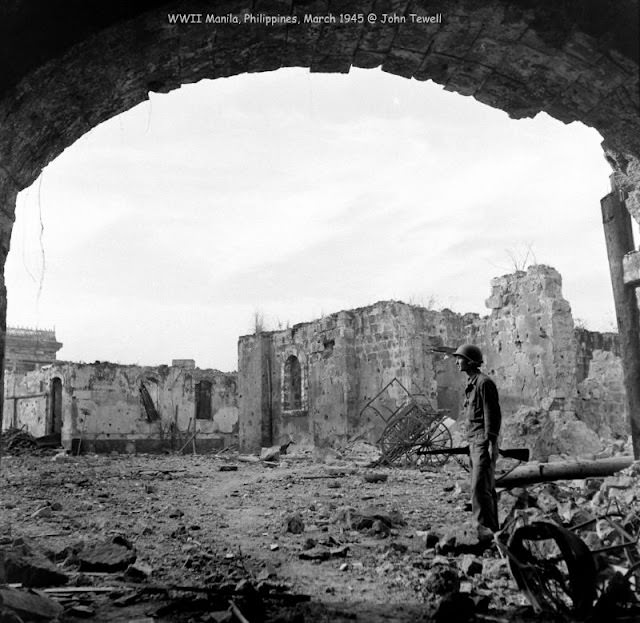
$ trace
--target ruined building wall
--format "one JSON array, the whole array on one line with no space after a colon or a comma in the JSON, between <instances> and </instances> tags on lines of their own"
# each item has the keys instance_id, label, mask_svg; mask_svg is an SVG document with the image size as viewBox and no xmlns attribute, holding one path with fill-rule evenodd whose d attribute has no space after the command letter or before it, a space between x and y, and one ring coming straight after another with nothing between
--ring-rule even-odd
<instances>
[{"instance_id":1,"label":"ruined building wall","mask_svg":"<svg viewBox=\"0 0 640 623\"><path fill-rule=\"evenodd\" d=\"M320 446L346 440L356 434L375 442L385 425L385 418L408 396L398 384L392 387L378 406L379 415L373 411L362 412L364 407L384 386L395 378L410 392L423 394L434 408L447 408L447 388L452 385L455 374L453 362L425 353L425 344L442 345L457 321L455 314L436 312L391 301L378 303L370 307L333 314L314 322L297 325L291 329L242 337L239 341L239 400L241 405L240 432L241 446L246 450L294 438L296 442ZM289 400L292 366L300 366L299 397ZM438 379L443 391L438 393Z\"/></svg>"},{"instance_id":2,"label":"ruined building wall","mask_svg":"<svg viewBox=\"0 0 640 623\"><path fill-rule=\"evenodd\" d=\"M492 291L485 304L492 311L489 317L479 322L477 341L485 353L486 363L485 367L494 378L501 391L502 402L506 411L512 411L523 405L530 406L539 405L545 400L563 402L572 400L576 391L576 354L573 319L569 303L562 296L560 274L553 268L541 265L531 267L527 272L521 271L494 279L491 283Z\"/></svg>"},{"instance_id":3,"label":"ruined building wall","mask_svg":"<svg viewBox=\"0 0 640 623\"><path fill-rule=\"evenodd\" d=\"M619 338L617 333L599 333L577 328L575 333L577 345L577 396L576 409L581 419L601 437L621 437L629 434L627 418L627 411Z\"/></svg>"},{"instance_id":4,"label":"ruined building wall","mask_svg":"<svg viewBox=\"0 0 640 623\"><path fill-rule=\"evenodd\" d=\"M154 367L126 366L98 362L94 364L58 363L22 375L6 374L3 427L24 426L35 436L60 432L64 447L80 445L86 451L155 451L180 447L193 430L194 421L198 451L223 447L237 440L237 396L235 375L211 370L187 369L166 366ZM141 382L146 389L150 400L145 409L140 390Z\"/></svg>"},{"instance_id":5,"label":"ruined building wall","mask_svg":"<svg viewBox=\"0 0 640 623\"><path fill-rule=\"evenodd\" d=\"M436 311L392 301L380 302L365 308L341 312L285 330L242 337L239 341L239 400L240 446L247 451L290 439L318 446L336 444L358 437L376 442L385 426L384 419L407 397L396 384L375 404L376 410L364 407L388 383L396 378L412 393L421 393L432 408L448 412L455 420L459 416L465 379L456 369L454 360L438 351L438 347L470 342L478 344L485 354L485 370L497 380L505 417L505 431L522 408L538 409L540 418L554 420L554 430L570 438L578 430L580 444L592 450L598 444L598 433L626 434L621 368L612 337L586 336L575 329L570 305L562 296L560 274L548 266L534 266L526 270L494 279L487 304L491 315L482 318L474 314L459 315L449 310ZM294 409L286 407L292 357L300 364L299 402ZM525 430L514 425L510 432Z\"/></svg>"}]
</instances>

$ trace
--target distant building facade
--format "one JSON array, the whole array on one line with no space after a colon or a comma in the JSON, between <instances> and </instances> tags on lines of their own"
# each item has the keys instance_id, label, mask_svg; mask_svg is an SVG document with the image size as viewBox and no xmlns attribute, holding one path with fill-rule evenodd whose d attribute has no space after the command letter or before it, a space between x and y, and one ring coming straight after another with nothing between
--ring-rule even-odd
<instances>
[{"instance_id":1,"label":"distant building facade","mask_svg":"<svg viewBox=\"0 0 640 623\"><path fill-rule=\"evenodd\" d=\"M3 428L24 428L36 437L60 434L63 447L75 452L160 452L174 450L205 452L222 449L237 443L237 397L235 373L224 373L216 370L170 366L151 367L97 362L89 364L58 361L33 371L21 373L5 372Z\"/></svg>"},{"instance_id":2,"label":"distant building facade","mask_svg":"<svg viewBox=\"0 0 640 623\"><path fill-rule=\"evenodd\" d=\"M6 333L4 370L18 374L35 370L44 365L50 364L56 361L56 354L64 345L56 340L55 330L43 329L35 329L19 327L7 327Z\"/></svg>"}]
</instances>

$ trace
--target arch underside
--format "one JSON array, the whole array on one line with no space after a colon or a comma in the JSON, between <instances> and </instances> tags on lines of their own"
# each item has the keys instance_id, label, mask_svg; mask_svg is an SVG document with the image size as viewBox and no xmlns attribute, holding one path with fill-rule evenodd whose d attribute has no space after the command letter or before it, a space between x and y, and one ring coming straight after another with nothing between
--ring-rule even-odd
<instances>
[{"instance_id":1,"label":"arch underside","mask_svg":"<svg viewBox=\"0 0 640 623\"><path fill-rule=\"evenodd\" d=\"M8 252L17 193L35 181L44 167L91 128L147 99L150 91L168 92L190 82L289 67L306 67L315 72L348 72L351 67L375 68L416 81L432 80L443 87L504 111L514 118L531 117L542 111L566 123L579 120L601 132L605 153L616 174L618 186L628 191L627 210L640 222L640 104L637 48L637 6L635 1L618 0L612 10L609 0L571 0L561 3L526 0L449 0L445 3L404 0L309 1L285 0L230 0L215 3L217 15L267 14L296 16L303 23L305 14L374 13L379 17L375 23L268 26L261 24L170 24L168 12L212 14L211 3L194 1L168 4L143 0L133 9L121 0L95 2L88 8L78 0L70 0L55 13L60 25L66 11L74 26L45 34L33 32L47 26L26 1L14 3L25 13L7 11L5 31L5 47L15 44L14 63L0 59L0 107L0 262ZM431 16L442 12L441 24L416 23L409 15ZM405 17L404 23L381 23L383 13ZM5 318L6 297L0 296L0 317Z\"/></svg>"}]
</instances>

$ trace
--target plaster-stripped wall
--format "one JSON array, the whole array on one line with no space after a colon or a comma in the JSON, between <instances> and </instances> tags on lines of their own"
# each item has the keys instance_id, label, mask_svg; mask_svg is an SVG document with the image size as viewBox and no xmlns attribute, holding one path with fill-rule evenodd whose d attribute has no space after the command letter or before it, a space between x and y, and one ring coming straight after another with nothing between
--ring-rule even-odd
<instances>
[{"instance_id":1,"label":"plaster-stripped wall","mask_svg":"<svg viewBox=\"0 0 640 623\"><path fill-rule=\"evenodd\" d=\"M237 439L237 406L235 374L225 374L214 370L186 369L166 366L154 367L128 366L97 362L93 364L59 363L22 375L5 374L5 391L4 426L25 426L35 437L59 431L52 430L52 381L59 377L62 387L62 442L67 447L79 444L86 450L154 451L180 447L195 426L198 451L228 445ZM211 382L211 419L196 419L196 384L201 381ZM150 422L140 396L140 382L145 384L160 419Z\"/></svg>"},{"instance_id":2,"label":"plaster-stripped wall","mask_svg":"<svg viewBox=\"0 0 640 623\"><path fill-rule=\"evenodd\" d=\"M384 427L386 417L404 397L397 385L384 397L387 402L376 412L364 407L386 383L396 378L413 393L420 393L432 408L447 411L451 417L458 418L465 379L456 369L452 358L443 355L439 347L471 342L478 344L485 355L484 370L494 377L499 387L506 422L521 406L551 409L578 421L582 416L596 432L601 422L613 434L626 434L618 354L609 352L606 365L598 367L603 357L598 350L599 341L579 339L568 302L562 296L560 274L548 266L535 266L491 281L491 294L486 303L492 312L486 318L475 314L460 315L448 310L437 311L393 301L379 302L372 306L333 314L317 321L296 325L290 329L239 338L239 404L240 446L245 450L255 450L261 445L281 443L291 437L297 442L317 445L338 444L357 435L375 443ZM290 414L282 411L283 362L293 353L303 365L307 400L305 412Z\"/></svg>"}]
</instances>

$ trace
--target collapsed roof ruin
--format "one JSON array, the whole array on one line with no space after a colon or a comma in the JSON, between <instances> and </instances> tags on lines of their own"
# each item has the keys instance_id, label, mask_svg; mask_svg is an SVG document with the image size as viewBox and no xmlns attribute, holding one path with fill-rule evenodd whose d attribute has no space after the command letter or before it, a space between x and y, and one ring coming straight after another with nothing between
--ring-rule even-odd
<instances>
[{"instance_id":1,"label":"collapsed roof ruin","mask_svg":"<svg viewBox=\"0 0 640 623\"><path fill-rule=\"evenodd\" d=\"M244 451L258 451L260 447L284 443L289 439L315 446L335 446L358 437L374 443L379 439L392 412L411 394L420 396L434 410L441 410L456 420L461 407L463 381L452 358L446 356L446 347L470 341L479 345L485 356L484 368L497 382L505 415L503 435L536 448L536 459L552 454L598 452L602 446L601 440L628 435L617 334L601 334L575 328L569 303L562 297L560 275L555 269L540 265L492 280L492 292L486 303L491 311L488 317L427 309L394 301L384 301L365 308L340 312L284 330L260 333L239 338L239 442ZM381 389L396 380L387 392L370 405ZM535 426L530 414L538 414Z\"/></svg>"},{"instance_id":2,"label":"collapsed roof ruin","mask_svg":"<svg viewBox=\"0 0 640 623\"><path fill-rule=\"evenodd\" d=\"M439 311L396 301L383 301L364 308L343 311L284 330L240 337L238 374L196 369L192 360L175 360L176 365L155 367L129 366L100 362L90 364L59 362L25 373L5 372L4 428L25 426L35 436L59 433L66 448L76 451L108 451L217 450L239 443L242 451L259 452L261 447L293 441L300 446L335 447L357 437L376 444L386 423L385 414L389 414L411 394L455 420L461 408L463 380L445 349L469 341L479 344L485 355L485 370L497 380L505 417L503 432L505 443L528 444L536 458L565 454L598 453L604 440L626 439L629 431L626 415L618 334L591 332L575 326L569 303L562 296L560 275L555 269L540 265L492 280L488 316ZM398 380L372 405L381 388Z\"/></svg>"}]
</instances>

